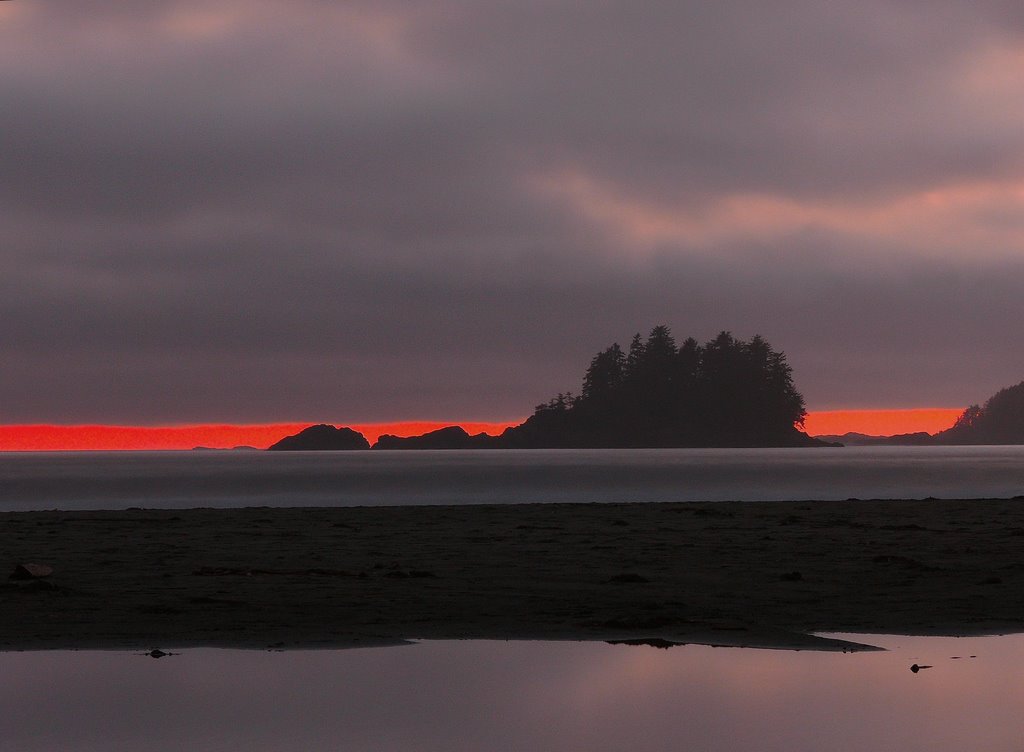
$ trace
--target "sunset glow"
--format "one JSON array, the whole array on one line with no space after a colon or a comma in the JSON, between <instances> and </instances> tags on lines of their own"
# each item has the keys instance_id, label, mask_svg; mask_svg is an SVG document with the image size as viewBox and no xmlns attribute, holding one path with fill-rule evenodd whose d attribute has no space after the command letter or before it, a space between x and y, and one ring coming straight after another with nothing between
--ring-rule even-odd
<instances>
[{"instance_id":1,"label":"sunset glow","mask_svg":"<svg viewBox=\"0 0 1024 752\"><path fill-rule=\"evenodd\" d=\"M0 425L0 451L105 451L128 450L186 450L198 447L225 449L242 445L264 449L285 436L299 432L311 423L278 423L280 424L151 426L74 425ZM889 435L922 431L932 433L951 427L963 408L923 408L890 410L846 410L810 412L804 426L809 435L842 434L850 431L874 435ZM345 424L363 434L372 445L384 433L400 436L418 435L450 425L460 425L470 434L481 432L496 435L522 420L502 422L459 422L413 421L387 423Z\"/></svg>"},{"instance_id":2,"label":"sunset glow","mask_svg":"<svg viewBox=\"0 0 1024 752\"><path fill-rule=\"evenodd\" d=\"M92 425L0 425L0 451L72 451L161 450L186 450L198 447L225 449L242 445L264 449L285 436L297 433L311 423L287 423L247 425L192 425L161 427ZM372 445L381 434L388 433L400 436L417 435L453 424L460 425L469 433L499 433L509 426L520 422L447 422L412 421L395 423L349 424L351 428L363 434Z\"/></svg>"},{"instance_id":3,"label":"sunset glow","mask_svg":"<svg viewBox=\"0 0 1024 752\"><path fill-rule=\"evenodd\" d=\"M960 182L867 201L854 202L811 198L796 198L780 193L739 193L724 195L692 205L684 201L646 202L633 196L628 187L616 186L575 169L541 174L531 184L545 196L565 205L574 215L609 232L628 247L646 247L655 249L674 242L690 247L706 247L718 251L721 243L746 239L789 236L807 227L884 242L919 241L922 254L942 254L968 243L996 254L1000 249L1017 248L1024 238L1018 225L1005 224L995 227L982 221L986 211L1012 214L1024 207L1024 182L1015 179Z\"/></svg>"},{"instance_id":4,"label":"sunset glow","mask_svg":"<svg viewBox=\"0 0 1024 752\"><path fill-rule=\"evenodd\" d=\"M950 428L962 412L964 408L918 408L912 409L869 410L843 410L812 412L807 415L804 428L809 435L840 435L850 432L881 436L920 432L934 433Z\"/></svg>"}]
</instances>

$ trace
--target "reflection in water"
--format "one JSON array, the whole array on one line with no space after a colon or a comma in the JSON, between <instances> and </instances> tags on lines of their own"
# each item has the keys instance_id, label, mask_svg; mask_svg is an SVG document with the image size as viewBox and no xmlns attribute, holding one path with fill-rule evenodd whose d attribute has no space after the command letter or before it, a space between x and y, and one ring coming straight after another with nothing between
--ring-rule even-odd
<instances>
[{"instance_id":1,"label":"reflection in water","mask_svg":"<svg viewBox=\"0 0 1024 752\"><path fill-rule=\"evenodd\" d=\"M872 637L864 640L890 648L891 652L848 654L684 647L668 650L587 643L519 642L430 642L398 648L276 653L195 648L160 660L120 651L0 653L1 740L3 748L17 750L548 750L826 750L1016 750L1024 730L1020 717L1024 636L978 638ZM915 674L908 669L914 663L934 666Z\"/></svg>"}]
</instances>

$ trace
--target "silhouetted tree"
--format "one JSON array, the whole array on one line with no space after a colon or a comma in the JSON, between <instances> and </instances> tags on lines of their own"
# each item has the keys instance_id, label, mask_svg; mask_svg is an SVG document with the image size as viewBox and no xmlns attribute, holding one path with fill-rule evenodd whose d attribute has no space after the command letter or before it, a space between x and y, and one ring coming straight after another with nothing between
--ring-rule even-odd
<instances>
[{"instance_id":1,"label":"silhouetted tree","mask_svg":"<svg viewBox=\"0 0 1024 752\"><path fill-rule=\"evenodd\" d=\"M624 374L627 379L633 378L639 370L640 364L644 356L645 345L640 334L636 333L632 339L626 360L624 366Z\"/></svg>"},{"instance_id":2,"label":"silhouetted tree","mask_svg":"<svg viewBox=\"0 0 1024 752\"><path fill-rule=\"evenodd\" d=\"M980 422L984 413L981 407L977 404L973 404L964 410L957 419L953 427L953 430L968 432L976 429Z\"/></svg>"},{"instance_id":3,"label":"silhouetted tree","mask_svg":"<svg viewBox=\"0 0 1024 752\"><path fill-rule=\"evenodd\" d=\"M600 401L621 387L625 370L625 357L619 345L616 343L594 357L584 377L581 395L582 400L589 400Z\"/></svg>"}]
</instances>

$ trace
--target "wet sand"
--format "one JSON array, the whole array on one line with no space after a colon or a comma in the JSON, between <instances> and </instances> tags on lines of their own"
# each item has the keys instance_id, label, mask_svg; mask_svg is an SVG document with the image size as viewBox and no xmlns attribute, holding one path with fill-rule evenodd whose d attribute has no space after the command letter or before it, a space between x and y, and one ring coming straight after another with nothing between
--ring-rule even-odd
<instances>
[{"instance_id":1,"label":"wet sand","mask_svg":"<svg viewBox=\"0 0 1024 752\"><path fill-rule=\"evenodd\" d=\"M1024 500L785 502L466 506L0 513L0 548L9 572L25 561L51 566L55 573L41 580L0 580L0 649L108 647L142 649L204 645L286 649L393 643L416 638L563 639L664 641L829 649L843 647L806 636L813 631L973 634L1024 630Z\"/></svg>"}]
</instances>

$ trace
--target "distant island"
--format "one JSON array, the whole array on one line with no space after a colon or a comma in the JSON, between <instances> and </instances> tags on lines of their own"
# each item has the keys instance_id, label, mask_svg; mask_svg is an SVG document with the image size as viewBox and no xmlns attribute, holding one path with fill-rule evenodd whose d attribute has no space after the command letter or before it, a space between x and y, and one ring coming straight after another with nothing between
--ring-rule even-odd
<instances>
[{"instance_id":1,"label":"distant island","mask_svg":"<svg viewBox=\"0 0 1024 752\"><path fill-rule=\"evenodd\" d=\"M871 435L855 432L850 432L843 434L819 434L814 437L820 440L850 446L890 446L894 445L911 446L934 445L934 435L922 431L912 433L892 435Z\"/></svg>"},{"instance_id":2,"label":"distant island","mask_svg":"<svg viewBox=\"0 0 1024 752\"><path fill-rule=\"evenodd\" d=\"M373 445L373 449L464 449L489 448L490 444L495 441L496 437L483 433L471 435L459 426L449 426L417 436L407 437L401 437L389 434L381 435Z\"/></svg>"},{"instance_id":3,"label":"distant island","mask_svg":"<svg viewBox=\"0 0 1024 752\"><path fill-rule=\"evenodd\" d=\"M469 433L455 425L414 437L381 436L372 449L636 448L681 447L793 447L830 445L799 430L807 413L802 395L796 390L785 355L757 336L745 342L724 331L703 346L691 337L678 346L667 326L658 325L645 340L637 333L626 352L616 343L594 356L584 375L580 394L562 393L536 407L530 418L496 436ZM364 437L351 429L318 424L271 445L270 450L327 450L371 448Z\"/></svg>"},{"instance_id":4,"label":"distant island","mask_svg":"<svg viewBox=\"0 0 1024 752\"><path fill-rule=\"evenodd\" d=\"M370 449L370 444L362 434L350 428L344 427L337 428L326 424L321 424L308 427L297 434L286 437L267 448L271 451L329 451Z\"/></svg>"},{"instance_id":5,"label":"distant island","mask_svg":"<svg viewBox=\"0 0 1024 752\"><path fill-rule=\"evenodd\" d=\"M1016 385L1000 390L981 406L974 404L964 410L951 428L932 434L921 432L888 436L873 436L855 433L817 436L819 439L854 446L922 446L1024 444L1024 381Z\"/></svg>"},{"instance_id":6,"label":"distant island","mask_svg":"<svg viewBox=\"0 0 1024 752\"><path fill-rule=\"evenodd\" d=\"M240 451L244 452L251 451L260 451L257 447L246 445L239 445L229 448L220 447L198 446L193 447L191 451L210 451L214 452L233 451Z\"/></svg>"}]
</instances>

